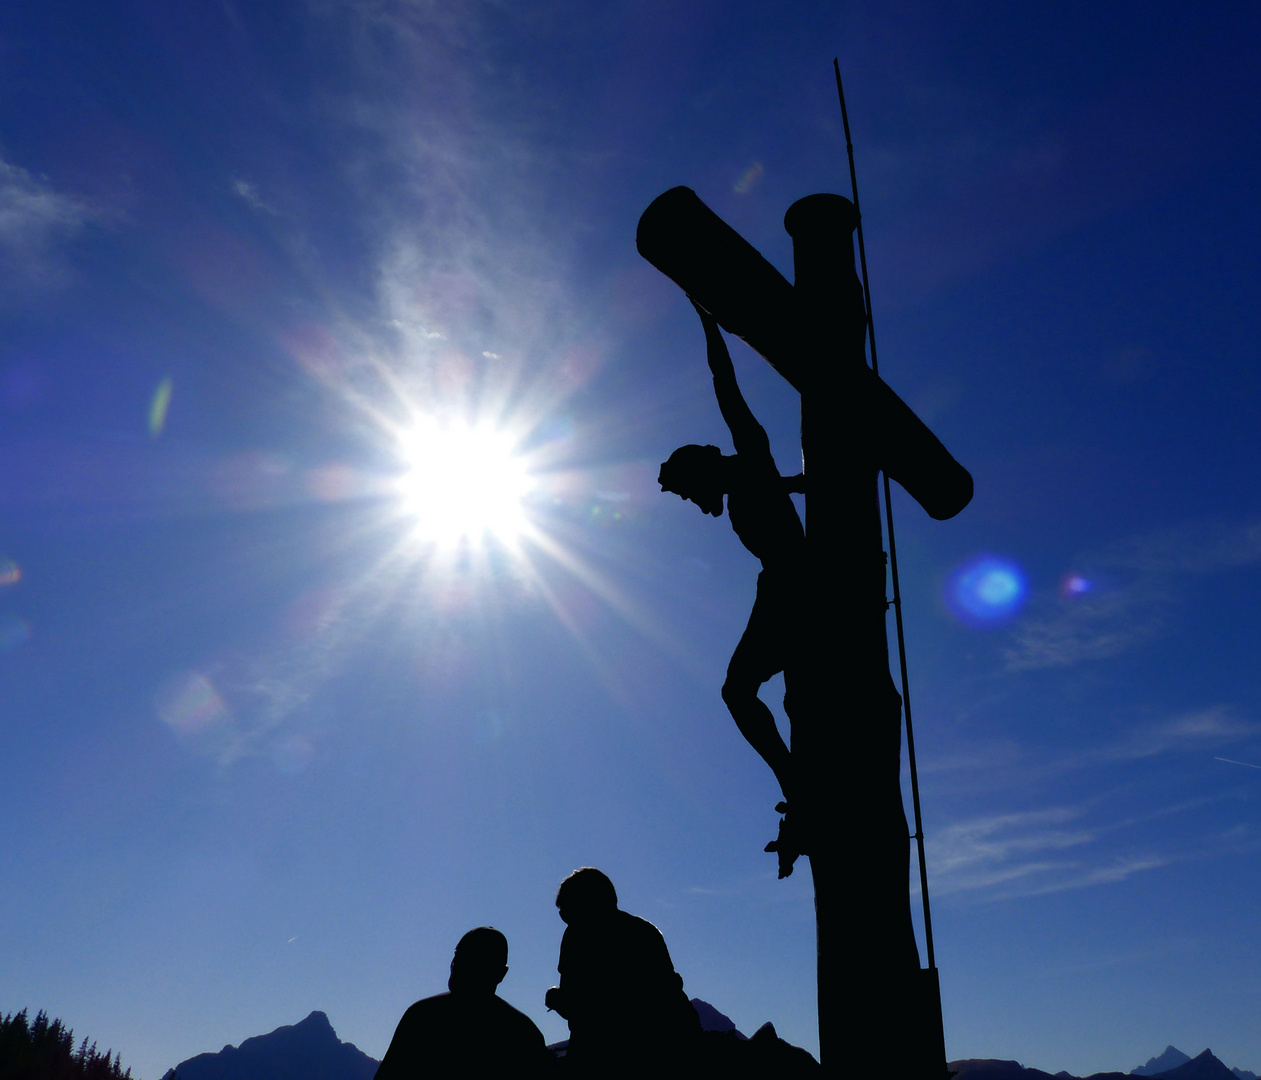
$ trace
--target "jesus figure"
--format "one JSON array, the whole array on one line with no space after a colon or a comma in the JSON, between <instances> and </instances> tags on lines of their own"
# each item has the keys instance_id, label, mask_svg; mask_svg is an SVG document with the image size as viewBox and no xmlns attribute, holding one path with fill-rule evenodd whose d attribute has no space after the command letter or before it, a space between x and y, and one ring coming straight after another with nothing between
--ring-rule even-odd
<instances>
[{"instance_id":1,"label":"jesus figure","mask_svg":"<svg viewBox=\"0 0 1261 1080\"><path fill-rule=\"evenodd\" d=\"M732 528L745 547L760 560L763 568L758 576L756 598L745 629L729 663L721 694L742 735L773 770L785 799L776 809L786 813L794 798L796 783L792 756L767 705L757 696L761 686L778 672L785 672L785 710L791 721L793 702L792 665L804 632L802 604L806 582L805 532L790 494L804 491L803 476L783 477L772 458L768 436L742 397L726 345L714 317L694 303L705 331L708 361L721 414L731 434L736 453L726 456L715 446L686 445L675 450L661 467L658 480L661 488L696 504L704 512L720 518L725 506ZM791 871L792 862L804 849L784 819L778 840L767 848L780 851L780 877Z\"/></svg>"}]
</instances>

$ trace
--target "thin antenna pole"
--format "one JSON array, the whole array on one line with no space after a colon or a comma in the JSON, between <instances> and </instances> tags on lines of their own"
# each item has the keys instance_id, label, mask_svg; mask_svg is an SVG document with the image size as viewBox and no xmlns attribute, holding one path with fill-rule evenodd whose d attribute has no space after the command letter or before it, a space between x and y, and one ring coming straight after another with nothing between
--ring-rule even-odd
<instances>
[{"instance_id":1,"label":"thin antenna pole","mask_svg":"<svg viewBox=\"0 0 1261 1080\"><path fill-rule=\"evenodd\" d=\"M889 546L890 566L901 678L903 712L905 720L914 817L925 928L925 939L929 970L936 968L927 877L924 841L913 734L907 662L889 477L882 470L883 490ZM834 57L834 70L844 129L853 197L857 220L857 236L873 374L878 374L878 363L871 298L853 148L838 59Z\"/></svg>"}]
</instances>

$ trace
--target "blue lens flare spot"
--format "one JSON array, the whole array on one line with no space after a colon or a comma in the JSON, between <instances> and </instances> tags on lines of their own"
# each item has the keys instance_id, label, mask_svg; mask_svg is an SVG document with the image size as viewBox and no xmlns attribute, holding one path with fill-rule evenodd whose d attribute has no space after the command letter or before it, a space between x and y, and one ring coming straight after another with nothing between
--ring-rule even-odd
<instances>
[{"instance_id":1,"label":"blue lens flare spot","mask_svg":"<svg viewBox=\"0 0 1261 1080\"><path fill-rule=\"evenodd\" d=\"M1073 571L1063 577L1060 584L1060 593L1063 598L1068 599L1076 598L1094 590L1096 583Z\"/></svg>"},{"instance_id":2,"label":"blue lens flare spot","mask_svg":"<svg viewBox=\"0 0 1261 1080\"><path fill-rule=\"evenodd\" d=\"M948 608L956 617L969 624L980 625L996 622L1011 616L1019 610L1027 595L1027 585L1021 568L1011 561L988 555L974 558L960 566L948 579L945 598Z\"/></svg>"}]
</instances>

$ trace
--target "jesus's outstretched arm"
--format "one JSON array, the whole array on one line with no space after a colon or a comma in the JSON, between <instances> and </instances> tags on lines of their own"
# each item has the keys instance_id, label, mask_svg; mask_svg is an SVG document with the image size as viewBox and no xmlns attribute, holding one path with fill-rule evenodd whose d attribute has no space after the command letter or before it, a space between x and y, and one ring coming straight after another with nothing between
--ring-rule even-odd
<instances>
[{"instance_id":1,"label":"jesus's outstretched arm","mask_svg":"<svg viewBox=\"0 0 1261 1080\"><path fill-rule=\"evenodd\" d=\"M731 433L736 453L741 454L749 451L769 453L769 439L744 399L737 382L731 358L719 327L713 316L693 302L705 330L707 349L707 359L713 378L714 388L720 411Z\"/></svg>"}]
</instances>

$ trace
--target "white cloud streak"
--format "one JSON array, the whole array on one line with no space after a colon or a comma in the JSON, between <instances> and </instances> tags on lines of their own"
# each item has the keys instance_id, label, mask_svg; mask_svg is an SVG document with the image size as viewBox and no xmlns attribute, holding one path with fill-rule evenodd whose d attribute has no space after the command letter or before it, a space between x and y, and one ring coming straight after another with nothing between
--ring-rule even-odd
<instances>
[{"instance_id":1,"label":"white cloud streak","mask_svg":"<svg viewBox=\"0 0 1261 1080\"><path fill-rule=\"evenodd\" d=\"M1215 756L1213 760L1244 766L1249 768L1261 770L1261 765L1240 761L1225 757Z\"/></svg>"},{"instance_id":2,"label":"white cloud streak","mask_svg":"<svg viewBox=\"0 0 1261 1080\"><path fill-rule=\"evenodd\" d=\"M979 774L1008 778L1009 782L1023 785L1084 770L1146 760L1168 754L1194 755L1261 736L1261 724L1241 718L1232 706L1220 704L1175 715L1152 723L1134 726L1112 741L1070 752L1052 751L1012 741L962 748L945 757L925 759L918 768L921 776L939 776ZM968 780L969 788L975 788L975 781Z\"/></svg>"},{"instance_id":3,"label":"white cloud streak","mask_svg":"<svg viewBox=\"0 0 1261 1080\"><path fill-rule=\"evenodd\" d=\"M1208 805L1231 796L1219 792L1164 802L1117 816L1101 816L1101 807L1112 800L1098 782L1106 774L1112 793L1132 805L1133 794L1115 790L1117 766L1133 765L1149 776L1150 760L1165 754L1207 760L1208 751L1259 736L1261 725L1239 717L1231 707L1220 705L1178 714L1138 727L1104 745L1066 753L1046 753L1009 743L958 754L941 765L939 772L957 772L970 777L964 788L973 795L978 791L977 777L996 777L1000 787L1019 790L1024 798L1032 790L1088 790L1089 798L1076 804L967 817L930 831L926 842L933 894L965 894L979 901L1005 900L1114 883L1151 869L1225 850L1253 849L1253 832L1237 827L1220 836L1192 831L1174 843L1175 830L1149 828L1153 821L1201 813ZM1115 838L1125 833L1162 838L1155 848L1148 842L1118 846Z\"/></svg>"},{"instance_id":4,"label":"white cloud streak","mask_svg":"<svg viewBox=\"0 0 1261 1080\"><path fill-rule=\"evenodd\" d=\"M1185 713L1134 732L1122 742L1095 752L1091 756L1098 762L1138 760L1176 751L1195 751L1241 741L1261 734L1261 725L1241 719L1228 706L1215 706L1206 709Z\"/></svg>"},{"instance_id":5,"label":"white cloud streak","mask_svg":"<svg viewBox=\"0 0 1261 1080\"><path fill-rule=\"evenodd\" d=\"M243 178L237 178L232 181L231 186L233 192L257 212L273 215L279 213L263 199L256 184Z\"/></svg>"},{"instance_id":6,"label":"white cloud streak","mask_svg":"<svg viewBox=\"0 0 1261 1080\"><path fill-rule=\"evenodd\" d=\"M546 207L564 162L533 149L520 124L503 116L504 103L488 98L495 81L484 77L491 61L483 25L489 6L476 3L445 4L366 0L357 4L311 3L310 11L322 32L346 40L360 75L353 93L328 99L327 111L348 137L342 164L353 207L376 255L372 310L339 308L323 328L337 341L313 372L348 400L398 416L400 402L422 401L437 409L463 408L475 397L480 415L492 418L507 412L538 418L596 371L606 348L601 335L580 313L568 256L578 225Z\"/></svg>"},{"instance_id":7,"label":"white cloud streak","mask_svg":"<svg viewBox=\"0 0 1261 1080\"><path fill-rule=\"evenodd\" d=\"M1169 856L1151 852L1118 854L1101 861L1095 849L1102 830L1083 824L1087 806L1063 806L1030 811L982 816L949 825L926 841L932 891L939 895L973 893L992 900L1027 897L1118 882L1140 872L1161 867L1173 861Z\"/></svg>"},{"instance_id":8,"label":"white cloud streak","mask_svg":"<svg viewBox=\"0 0 1261 1080\"><path fill-rule=\"evenodd\" d=\"M58 277L59 267L54 255L54 245L78 232L94 216L88 205L75 197L59 192L44 178L36 176L23 168L0 159L0 255L12 271L27 283L42 283Z\"/></svg>"},{"instance_id":9,"label":"white cloud streak","mask_svg":"<svg viewBox=\"0 0 1261 1080\"><path fill-rule=\"evenodd\" d=\"M1014 627L1011 644L1004 650L1005 668L1012 672L1062 667L1114 657L1161 635L1168 627L1182 588L1181 579L1218 573L1261 561L1261 522L1238 525L1201 525L1161 531L1118 543L1097 557L1086 560L1105 582L1115 578L1116 586L1101 585L1095 593L1067 599L1045 599Z\"/></svg>"}]
</instances>

